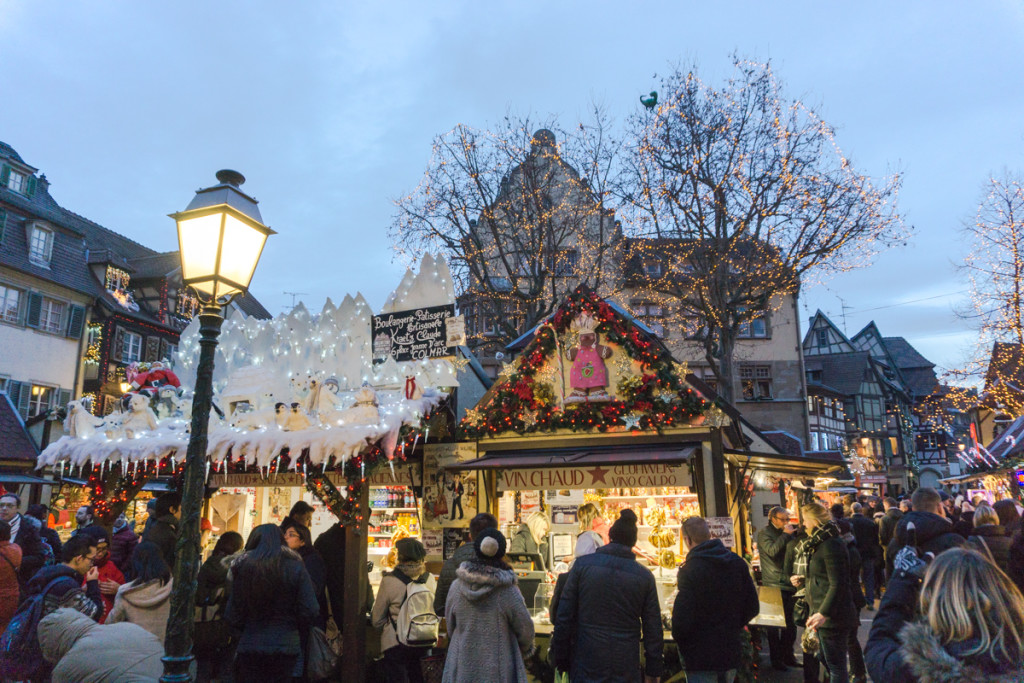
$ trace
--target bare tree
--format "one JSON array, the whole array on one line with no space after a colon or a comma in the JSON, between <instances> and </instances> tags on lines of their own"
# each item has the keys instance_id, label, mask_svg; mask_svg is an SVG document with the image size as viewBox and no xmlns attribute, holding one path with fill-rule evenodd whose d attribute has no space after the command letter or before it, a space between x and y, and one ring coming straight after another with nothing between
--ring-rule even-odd
<instances>
[{"instance_id":1,"label":"bare tree","mask_svg":"<svg viewBox=\"0 0 1024 683\"><path fill-rule=\"evenodd\" d=\"M1024 414L1024 181L1017 175L1007 172L1001 178L991 177L985 186L985 194L973 221L964 224L963 232L968 241L967 254L960 269L968 278L969 302L956 313L977 331L974 353L964 367L953 371L953 376L960 381L985 381L983 400L1014 417ZM964 396L976 404L978 395L964 391Z\"/></svg>"},{"instance_id":2,"label":"bare tree","mask_svg":"<svg viewBox=\"0 0 1024 683\"><path fill-rule=\"evenodd\" d=\"M803 282L867 264L881 248L904 243L909 232L895 206L900 177L894 174L877 184L857 171L836 145L831 127L801 101L785 99L770 65L734 60L735 74L719 89L700 81L695 70L676 70L661 83L662 102L631 118L636 152L628 156L628 180L622 189L624 208L636 233L650 239L630 241L630 258L634 263L655 260L668 266L645 274L639 287L646 297L661 297L671 322L702 343L704 354L718 379L719 392L728 400L733 400L735 347L739 330L781 304L783 295L796 293Z\"/></svg>"},{"instance_id":3,"label":"bare tree","mask_svg":"<svg viewBox=\"0 0 1024 683\"><path fill-rule=\"evenodd\" d=\"M603 291L609 282L608 255L619 240L620 232L612 209L607 208L612 163L620 143L610 136L608 118L595 106L592 121L563 131L550 121L538 126L529 119L508 116L493 130L483 131L460 125L434 140L432 159L418 188L396 202L398 211L389 233L396 250L414 258L425 251L442 252L452 267L461 308L468 313L471 342L475 347L486 341L497 347L510 341L547 314L579 284Z\"/></svg>"}]
</instances>

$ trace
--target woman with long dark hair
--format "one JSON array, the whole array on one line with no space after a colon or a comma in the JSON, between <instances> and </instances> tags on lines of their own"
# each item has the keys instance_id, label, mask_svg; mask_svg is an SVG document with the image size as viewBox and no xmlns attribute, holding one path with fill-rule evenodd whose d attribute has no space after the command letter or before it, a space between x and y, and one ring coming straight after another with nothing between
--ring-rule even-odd
<instances>
[{"instance_id":1,"label":"woman with long dark hair","mask_svg":"<svg viewBox=\"0 0 1024 683\"><path fill-rule=\"evenodd\" d=\"M314 549L310 529L301 523L294 520L286 520L281 526L284 537L285 545L300 556L313 584L315 595L320 606L320 613L313 625L325 630L328 610L327 605L326 590L327 570L325 561L319 552Z\"/></svg>"},{"instance_id":2,"label":"woman with long dark hair","mask_svg":"<svg viewBox=\"0 0 1024 683\"><path fill-rule=\"evenodd\" d=\"M253 530L245 546L245 552L232 566L233 581L225 618L241 632L236 652L235 679L238 683L284 683L301 678L303 667L300 634L307 631L320 613L312 583L300 557L285 546L280 526L266 523Z\"/></svg>"},{"instance_id":3,"label":"woman with long dark hair","mask_svg":"<svg viewBox=\"0 0 1024 683\"><path fill-rule=\"evenodd\" d=\"M170 610L170 600L173 584L170 567L166 563L159 545L147 541L139 544L134 550L131 563L133 580L120 586L117 590L113 606L106 618L106 624L125 622L138 624L164 642L167 622Z\"/></svg>"},{"instance_id":4,"label":"woman with long dark hair","mask_svg":"<svg viewBox=\"0 0 1024 683\"><path fill-rule=\"evenodd\" d=\"M234 658L233 649L235 642L231 627L223 618L230 592L229 571L230 565L243 548L244 540L240 534L230 531L220 536L210 556L200 569L197 581L196 604L196 618L193 651L196 657L198 667L197 680L201 683L229 676Z\"/></svg>"}]
</instances>

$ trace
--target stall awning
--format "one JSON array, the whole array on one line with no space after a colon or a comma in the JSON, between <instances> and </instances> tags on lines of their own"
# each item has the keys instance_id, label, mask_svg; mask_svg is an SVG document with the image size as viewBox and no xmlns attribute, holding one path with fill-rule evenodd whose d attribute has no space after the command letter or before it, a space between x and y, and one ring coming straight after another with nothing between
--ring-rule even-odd
<instances>
[{"instance_id":1,"label":"stall awning","mask_svg":"<svg viewBox=\"0 0 1024 683\"><path fill-rule=\"evenodd\" d=\"M728 460L738 466L761 470L770 474L783 475L810 476L829 474L841 474L845 472L848 463L840 459L789 455L731 450L726 450L725 455Z\"/></svg>"},{"instance_id":2,"label":"stall awning","mask_svg":"<svg viewBox=\"0 0 1024 683\"><path fill-rule=\"evenodd\" d=\"M549 449L527 449L502 451L473 460L458 463L458 469L528 469L637 464L677 464L687 462L700 448L700 443L667 444L627 446L596 446Z\"/></svg>"},{"instance_id":3,"label":"stall awning","mask_svg":"<svg viewBox=\"0 0 1024 683\"><path fill-rule=\"evenodd\" d=\"M0 484L7 485L58 485L56 481L24 474L5 472L0 472Z\"/></svg>"}]
</instances>

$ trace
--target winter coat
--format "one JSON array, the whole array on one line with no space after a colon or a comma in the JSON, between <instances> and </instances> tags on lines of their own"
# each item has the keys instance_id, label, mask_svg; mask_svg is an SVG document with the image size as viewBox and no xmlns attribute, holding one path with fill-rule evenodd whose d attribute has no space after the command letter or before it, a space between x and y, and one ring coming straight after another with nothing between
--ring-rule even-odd
<instances>
[{"instance_id":1,"label":"winter coat","mask_svg":"<svg viewBox=\"0 0 1024 683\"><path fill-rule=\"evenodd\" d=\"M904 513L898 508L890 508L884 515L878 523L879 529L879 541L883 548L887 548L893 537L897 525Z\"/></svg>"},{"instance_id":2,"label":"winter coat","mask_svg":"<svg viewBox=\"0 0 1024 683\"><path fill-rule=\"evenodd\" d=\"M323 558L312 546L303 546L297 551L300 556L313 584L314 594L320 607L318 616L314 621L313 625L325 630L328 611L326 592L326 582L327 568Z\"/></svg>"},{"instance_id":3,"label":"winter coat","mask_svg":"<svg viewBox=\"0 0 1024 683\"><path fill-rule=\"evenodd\" d=\"M879 528L873 520L862 514L853 514L849 520L852 526L853 534L856 540L861 557L864 561L872 560L882 555Z\"/></svg>"},{"instance_id":4,"label":"winter coat","mask_svg":"<svg viewBox=\"0 0 1024 683\"><path fill-rule=\"evenodd\" d=\"M893 572L893 564L895 556L907 543L907 536L906 527L911 522L915 524L918 550L922 555L931 552L936 555L943 551L953 547L959 547L966 544L966 538L954 532L952 523L948 520L931 512L914 510L903 515L897 524L893 538L887 549L886 556L886 576L891 576Z\"/></svg>"},{"instance_id":5,"label":"winter coat","mask_svg":"<svg viewBox=\"0 0 1024 683\"><path fill-rule=\"evenodd\" d=\"M630 547L614 542L600 548L594 553L577 559L569 573L560 601L550 648L557 666L570 674L573 683L632 683L641 681L640 646L642 637L645 655L645 671L647 676L660 677L663 672L663 632L660 607L653 573L637 563Z\"/></svg>"},{"instance_id":6,"label":"winter coat","mask_svg":"<svg viewBox=\"0 0 1024 683\"><path fill-rule=\"evenodd\" d=\"M313 544L314 548L324 560L326 569L326 588L329 607L337 625L341 628L344 610L345 533L344 527L340 524L335 524L319 535Z\"/></svg>"},{"instance_id":7,"label":"winter coat","mask_svg":"<svg viewBox=\"0 0 1024 683\"><path fill-rule=\"evenodd\" d=\"M450 558L444 561L437 584L434 601L434 608L436 615L444 616L447 596L451 586L456 578L456 573L463 562L475 560L476 556L473 542L468 542L458 547Z\"/></svg>"},{"instance_id":8,"label":"winter coat","mask_svg":"<svg viewBox=\"0 0 1024 683\"><path fill-rule=\"evenodd\" d=\"M464 562L457 571L446 601L445 616L449 642L441 683L526 683L527 675L524 660L533 654L534 626L522 595L517 586L514 572L475 560Z\"/></svg>"},{"instance_id":9,"label":"winter coat","mask_svg":"<svg viewBox=\"0 0 1024 683\"><path fill-rule=\"evenodd\" d=\"M1009 552L1009 570L1008 574L1023 594L1024 592L1024 532L1020 527L1011 538L1011 542Z\"/></svg>"},{"instance_id":10,"label":"winter coat","mask_svg":"<svg viewBox=\"0 0 1024 683\"><path fill-rule=\"evenodd\" d=\"M974 527L973 522L974 511L969 511L967 512L961 512L959 519L954 522L953 531L966 539L972 532Z\"/></svg>"},{"instance_id":11,"label":"winter coat","mask_svg":"<svg viewBox=\"0 0 1024 683\"><path fill-rule=\"evenodd\" d=\"M743 559L725 547L720 539L712 539L696 546L688 552L685 562L678 572L678 593L672 610L672 633L687 671L723 671L738 668L741 656L741 634L745 625L760 612L758 595L747 564Z\"/></svg>"},{"instance_id":12,"label":"winter coat","mask_svg":"<svg viewBox=\"0 0 1024 683\"><path fill-rule=\"evenodd\" d=\"M43 568L46 560L46 555L40 533L41 523L34 518L26 515L20 515L20 524L18 532L11 541L18 545L22 552L22 560L19 572L19 577L23 587L27 585L39 570Z\"/></svg>"},{"instance_id":13,"label":"winter coat","mask_svg":"<svg viewBox=\"0 0 1024 683\"><path fill-rule=\"evenodd\" d=\"M139 544L139 539L132 529L130 523L123 527L112 534L110 549L110 558L114 563L123 573L127 573L129 570L131 558L135 548Z\"/></svg>"},{"instance_id":14,"label":"winter coat","mask_svg":"<svg viewBox=\"0 0 1024 683\"><path fill-rule=\"evenodd\" d=\"M122 573L109 558L100 565L96 565L98 572L98 581L113 581L121 586L125 583L125 578ZM100 593L104 608L103 616L99 620L100 623L104 623L107 616L113 607L116 596L112 596Z\"/></svg>"},{"instance_id":15,"label":"winter coat","mask_svg":"<svg viewBox=\"0 0 1024 683\"><path fill-rule=\"evenodd\" d=\"M522 553L539 554L542 562L543 568L546 569L548 560L548 543L546 540L538 545L530 530L526 524L522 524L520 530L512 539L507 552L510 553Z\"/></svg>"},{"instance_id":16,"label":"winter coat","mask_svg":"<svg viewBox=\"0 0 1024 683\"><path fill-rule=\"evenodd\" d=\"M863 562L857 546L856 538L851 534L845 534L841 537L847 545L850 565L851 585L851 591L855 609L858 611L864 608L867 604L865 596L859 579Z\"/></svg>"},{"instance_id":17,"label":"winter coat","mask_svg":"<svg viewBox=\"0 0 1024 683\"><path fill-rule=\"evenodd\" d=\"M163 644L153 635L135 624L100 625L74 610L61 609L41 619L38 626L38 636L43 657L55 666L50 677L53 683L152 683L162 675Z\"/></svg>"},{"instance_id":18,"label":"winter coat","mask_svg":"<svg viewBox=\"0 0 1024 683\"><path fill-rule=\"evenodd\" d=\"M82 588L83 576L66 564L58 564L45 567L36 573L28 585L29 596L40 594L50 582L59 579L46 593L43 604L43 613L47 614L63 607L70 607L95 620L103 616L103 603L97 580L87 581L84 592Z\"/></svg>"},{"instance_id":19,"label":"winter coat","mask_svg":"<svg viewBox=\"0 0 1024 683\"><path fill-rule=\"evenodd\" d=\"M394 574L400 572L410 579L415 580L420 578L427 570L422 562L399 564L392 573L387 573L382 577L374 604L371 611L371 623L376 628L381 629L381 650L385 651L399 644L394 625L397 621L401 607L406 598L407 584ZM426 587L436 594L436 582L432 575L428 574L425 583Z\"/></svg>"},{"instance_id":20,"label":"winter coat","mask_svg":"<svg viewBox=\"0 0 1024 683\"><path fill-rule=\"evenodd\" d=\"M811 614L819 613L827 618L820 628L848 628L857 626L852 590L849 554L846 544L840 537L835 536L821 542L812 552L809 557L805 582L806 588L806 597ZM810 542L814 541L816 534L812 534Z\"/></svg>"},{"instance_id":21,"label":"winter coat","mask_svg":"<svg viewBox=\"0 0 1024 683\"><path fill-rule=\"evenodd\" d=\"M269 596L250 595L251 585L247 577L247 556L243 554L232 566L233 582L225 616L226 620L241 632L237 652L241 653L252 652L263 654L279 653L289 655L300 654L300 631L305 632L318 616L319 608L311 580L298 555L286 550L286 558L282 563L282 580ZM256 599L271 601L258 610Z\"/></svg>"},{"instance_id":22,"label":"winter coat","mask_svg":"<svg viewBox=\"0 0 1024 683\"><path fill-rule=\"evenodd\" d=\"M0 596L0 634L4 631L8 623L16 612L19 604L21 592L19 581L18 572L22 559L21 549L15 544L5 541L0 543Z\"/></svg>"},{"instance_id":23,"label":"winter coat","mask_svg":"<svg viewBox=\"0 0 1024 683\"><path fill-rule=\"evenodd\" d=\"M972 534L968 539L968 544L973 547L987 557L991 557L999 568L1010 576L1010 553L1011 539L1006 533L1004 528L999 525L983 525L974 528Z\"/></svg>"},{"instance_id":24,"label":"winter coat","mask_svg":"<svg viewBox=\"0 0 1024 683\"><path fill-rule=\"evenodd\" d=\"M120 587L115 598L114 606L107 618L107 623L129 622L137 624L156 636L161 642L165 641L167 621L169 617L173 579L162 584L160 579L154 579L143 583L133 581Z\"/></svg>"},{"instance_id":25,"label":"winter coat","mask_svg":"<svg viewBox=\"0 0 1024 683\"><path fill-rule=\"evenodd\" d=\"M40 538L49 545L53 552L55 560L59 561L61 557L62 545L59 535L57 531L47 526L42 522L40 522Z\"/></svg>"},{"instance_id":26,"label":"winter coat","mask_svg":"<svg viewBox=\"0 0 1024 683\"><path fill-rule=\"evenodd\" d=\"M197 579L197 586L195 600L197 606L217 604L226 606L229 583L229 570L231 562L238 556L218 553L211 555L201 566ZM223 589L223 593L218 596L218 591Z\"/></svg>"},{"instance_id":27,"label":"winter coat","mask_svg":"<svg viewBox=\"0 0 1024 683\"><path fill-rule=\"evenodd\" d=\"M871 627L864 654L871 680L889 683L1007 683L1024 681L1024 672L1019 657L1003 660L987 655L964 658L958 654L971 648L974 643L970 640L942 645L926 624L915 622L919 580L902 574L891 578Z\"/></svg>"},{"instance_id":28,"label":"winter coat","mask_svg":"<svg viewBox=\"0 0 1024 683\"><path fill-rule=\"evenodd\" d=\"M174 566L175 547L177 542L179 521L171 513L158 518L145 532L142 540L155 543L160 549L165 561L170 568Z\"/></svg>"},{"instance_id":29,"label":"winter coat","mask_svg":"<svg viewBox=\"0 0 1024 683\"><path fill-rule=\"evenodd\" d=\"M793 538L792 534L788 534L770 524L759 532L756 540L761 566L762 585L778 587L787 592L791 592L795 589L784 574L785 553L787 545Z\"/></svg>"}]
</instances>

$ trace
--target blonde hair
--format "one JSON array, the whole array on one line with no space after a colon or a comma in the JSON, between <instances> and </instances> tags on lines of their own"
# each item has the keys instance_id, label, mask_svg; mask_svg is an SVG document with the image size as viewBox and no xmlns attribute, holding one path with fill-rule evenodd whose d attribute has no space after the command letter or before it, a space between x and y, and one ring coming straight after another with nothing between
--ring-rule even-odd
<instances>
[{"instance_id":1,"label":"blonde hair","mask_svg":"<svg viewBox=\"0 0 1024 683\"><path fill-rule=\"evenodd\" d=\"M550 528L550 521L546 514L542 512L535 512L528 517L525 523L535 541L539 544L543 541L543 537Z\"/></svg>"},{"instance_id":2,"label":"blonde hair","mask_svg":"<svg viewBox=\"0 0 1024 683\"><path fill-rule=\"evenodd\" d=\"M578 507L577 513L581 532L591 530L592 524L594 520L602 517L601 512L594 503L588 502Z\"/></svg>"},{"instance_id":3,"label":"blonde hair","mask_svg":"<svg viewBox=\"0 0 1024 683\"><path fill-rule=\"evenodd\" d=\"M801 509L804 518L809 518L815 521L820 525L823 525L832 520L830 513L824 506L816 503L810 503L803 506Z\"/></svg>"},{"instance_id":4,"label":"blonde hair","mask_svg":"<svg viewBox=\"0 0 1024 683\"><path fill-rule=\"evenodd\" d=\"M982 554L970 549L954 548L941 552L929 565L919 596L920 612L931 630L939 637L943 645L977 639L977 645L961 654L964 657L997 651L1005 659L1016 659L1024 650L1024 597L1011 579Z\"/></svg>"},{"instance_id":5,"label":"blonde hair","mask_svg":"<svg viewBox=\"0 0 1024 683\"><path fill-rule=\"evenodd\" d=\"M987 503L983 503L976 508L972 519L974 527L985 525L999 525L1000 521L998 515L992 507Z\"/></svg>"}]
</instances>

